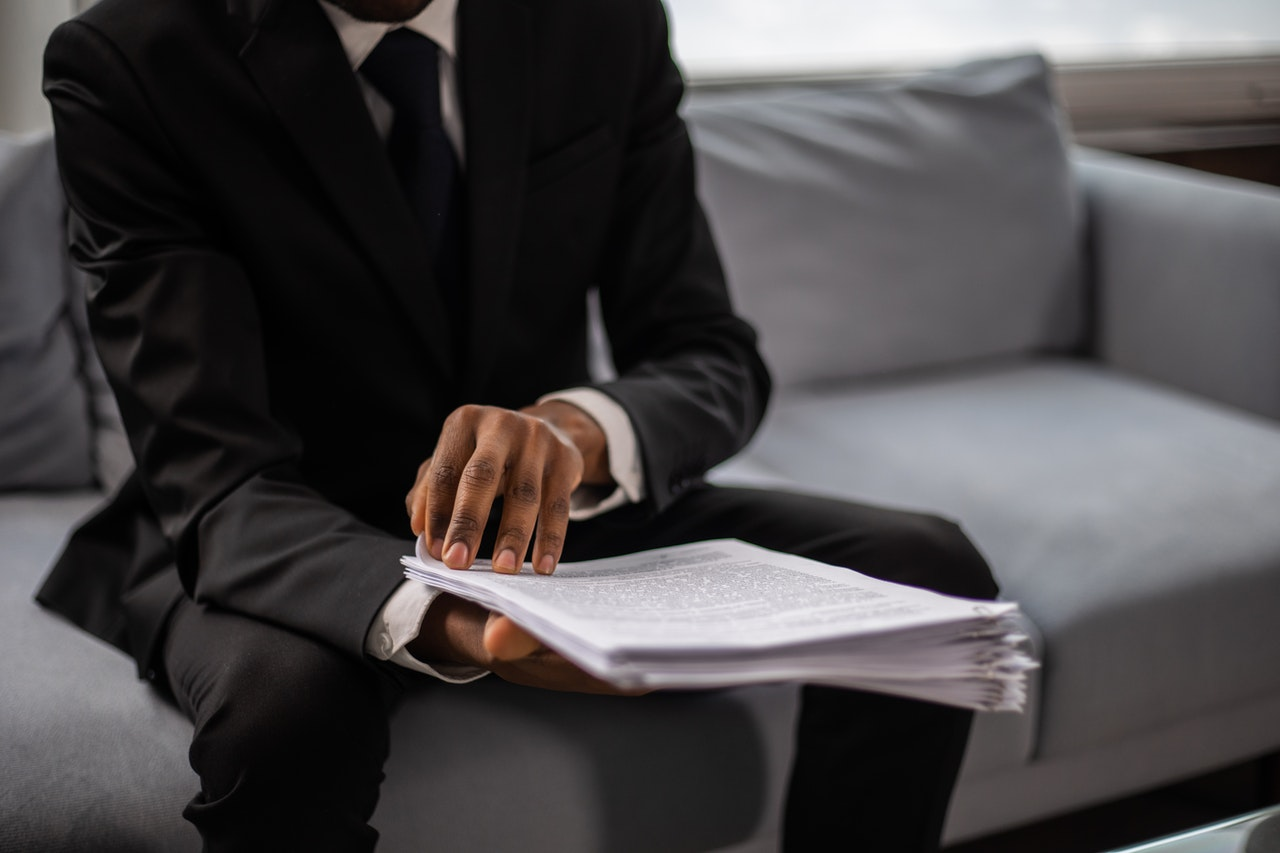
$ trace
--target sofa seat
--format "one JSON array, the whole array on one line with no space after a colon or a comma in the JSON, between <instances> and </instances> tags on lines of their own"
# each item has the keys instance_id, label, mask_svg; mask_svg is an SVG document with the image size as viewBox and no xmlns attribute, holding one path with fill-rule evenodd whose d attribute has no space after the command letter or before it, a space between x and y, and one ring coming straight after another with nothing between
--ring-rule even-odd
<instances>
[{"instance_id":1,"label":"sofa seat","mask_svg":"<svg viewBox=\"0 0 1280 853\"><path fill-rule=\"evenodd\" d=\"M730 853L766 853L777 850L777 834L790 760L797 690L791 685L767 685L723 691L668 692L633 698L564 695L530 689L489 678L465 687L421 683L398 708L392 722L392 748L374 825L382 834L381 851L423 850L422 839L432 839L431 849L455 851L574 851L602 853ZM422 803L451 803L447 812L421 807ZM502 820L493 820L495 804L501 803ZM477 761L477 745L483 745L484 757Z\"/></svg>"},{"instance_id":2,"label":"sofa seat","mask_svg":"<svg viewBox=\"0 0 1280 853\"><path fill-rule=\"evenodd\" d=\"M1000 573L1006 596L1018 600L1052 648L1042 687L1034 680L1028 714L979 715L947 832L954 841L1009 822L1011 813L1045 814L1056 795L1077 808L1082 785L1104 798L1203 763L1205 755L1246 757L1268 746L1249 734L1280 707L1280 650L1268 642L1280 589L1280 429L1267 421L1082 362L1028 359L877 382L786 390L748 453L716 472L716 481L806 487L849 498L957 515ZM788 688L649 697L643 703L587 698L600 707L565 719L557 697L495 682L458 691L431 685L410 695L393 720L393 753L378 817L387 850L413 850L415 838L485 839L493 850L537 841L550 807L572 789L585 808L557 819L558 838L576 837L575 849L708 849L750 836L746 849L770 849L789 755L786 721L795 708ZM55 677L24 656L4 657L0 721L0 763L22 776L4 786L5 844L40 839L43 850L76 849L87 828L103 850L195 850L199 842L179 812L198 784L185 761L190 724L133 676L128 659L29 603L67 529L98 500L92 493L0 497L0 540L12 545L3 555L0 636L12 647L48 649L63 668ZM714 759L697 764L764 780L759 787L715 788L689 776L681 757L690 750ZM454 810L445 821L411 805L447 796L431 786L473 790L474 814ZM724 816L703 838L661 834L682 827L681 808ZM466 759L476 742L486 742L507 756L502 781ZM509 788L520 792L502 824L484 820L489 802ZM656 778L678 779L662 797L637 787ZM636 734L629 754L608 734L621 728ZM630 787L635 796L600 799L591 792ZM443 773L414 772L424 755ZM1000 498L1012 489L1026 498L1013 506ZM830 448L844 455L841 467L830 465Z\"/></svg>"},{"instance_id":3,"label":"sofa seat","mask_svg":"<svg viewBox=\"0 0 1280 853\"><path fill-rule=\"evenodd\" d=\"M790 751L788 736L796 691L791 686L764 686L740 690L664 694L632 699L561 696L490 679L463 687L423 683L408 692L392 717L393 749L374 826L382 833L381 851L423 850L423 838L440 850L706 851L761 837L764 850L774 833ZM200 783L186 761L192 726L176 708L137 676L128 657L35 605L32 598L68 530L102 498L94 493L0 495L0 637L6 648L24 652L0 657L0 767L6 768L0 790L0 850L82 853L87 839L101 853L176 853L200 850L199 836L181 813ZM418 805L442 800L464 804L445 813ZM502 761L476 761L477 744ZM494 801L502 801L504 821L491 820Z\"/></svg>"},{"instance_id":4,"label":"sofa seat","mask_svg":"<svg viewBox=\"0 0 1280 853\"><path fill-rule=\"evenodd\" d=\"M88 491L47 495L29 493L0 496L0 643L9 653L0 656L0 760L4 778L0 788L0 850L82 853L89 838L95 851L138 853L199 850L199 836L180 814L199 784L186 759L192 728L181 713L137 679L131 659L34 604L33 596L70 528L102 498Z\"/></svg>"},{"instance_id":5,"label":"sofa seat","mask_svg":"<svg viewBox=\"0 0 1280 853\"><path fill-rule=\"evenodd\" d=\"M784 390L747 455L716 472L718 481L797 485L850 499L923 509L959 519L998 572L1004 596L1015 601L1043 633L1046 655L1040 694L1027 715L980 715L975 732L989 747L971 751L982 763L968 763L952 814L953 827L982 818L963 815L967 781L1014 767L1019 759L1042 764L1095 751L1101 757L1114 744L1280 701L1280 646L1272 641L1280 588L1280 427L1267 420L1124 375L1094 363L1060 359L1018 359L882 380ZM1236 733L1206 727L1209 742L1169 743L1171 749L1212 755L1214 739L1239 740ZM1257 737L1218 752L1243 756L1268 749L1269 740ZM1018 756L1019 746L1033 742L1030 754Z\"/></svg>"}]
</instances>

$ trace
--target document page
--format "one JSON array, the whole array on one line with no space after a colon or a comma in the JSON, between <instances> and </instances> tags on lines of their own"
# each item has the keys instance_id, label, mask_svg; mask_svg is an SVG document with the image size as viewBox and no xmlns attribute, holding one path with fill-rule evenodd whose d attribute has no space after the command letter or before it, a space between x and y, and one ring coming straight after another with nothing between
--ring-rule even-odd
<instances>
[{"instance_id":1,"label":"document page","mask_svg":"<svg viewBox=\"0 0 1280 853\"><path fill-rule=\"evenodd\" d=\"M970 616L991 616L1013 609L1011 604L969 601L879 580L855 572L772 551L735 540L717 540L586 562L561 564L552 576L535 575L528 566L520 575L500 575L483 563L465 571L451 570L428 556L406 564L414 577L459 594L484 593L490 602L514 605L539 620L572 621L585 638L602 648L735 648L759 648L846 636L854 629L863 634L939 623Z\"/></svg>"},{"instance_id":2,"label":"document page","mask_svg":"<svg viewBox=\"0 0 1280 853\"><path fill-rule=\"evenodd\" d=\"M561 563L553 576L536 575L528 564L520 574L498 574L484 561L467 570L451 570L428 556L420 540L415 556L403 558L407 576L504 613L570 660L603 679L627 687L709 687L791 680L866 689L989 710L1017 710L1025 700L1025 673L1036 665L1020 648L1025 639L1012 623L1017 604L962 599L876 579L859 573L732 540L714 540L592 561Z\"/></svg>"}]
</instances>

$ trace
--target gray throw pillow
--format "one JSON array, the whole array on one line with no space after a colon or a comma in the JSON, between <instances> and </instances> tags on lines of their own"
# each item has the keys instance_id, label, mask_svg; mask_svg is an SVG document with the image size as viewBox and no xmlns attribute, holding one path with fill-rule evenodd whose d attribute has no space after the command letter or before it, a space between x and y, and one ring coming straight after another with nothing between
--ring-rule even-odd
<instances>
[{"instance_id":1,"label":"gray throw pillow","mask_svg":"<svg viewBox=\"0 0 1280 853\"><path fill-rule=\"evenodd\" d=\"M70 273L66 260L63 198L49 138L0 136L0 490L84 488L95 484L91 404L82 376L82 354L69 314Z\"/></svg>"},{"instance_id":2,"label":"gray throw pillow","mask_svg":"<svg viewBox=\"0 0 1280 853\"><path fill-rule=\"evenodd\" d=\"M782 385L857 378L978 358L1067 349L1080 342L1083 307L1080 254L1082 217L1046 63L1033 55L975 62L895 83L819 83L749 91L694 91L685 109L698 157L700 187L739 308L760 327L763 352Z\"/></svg>"}]
</instances>

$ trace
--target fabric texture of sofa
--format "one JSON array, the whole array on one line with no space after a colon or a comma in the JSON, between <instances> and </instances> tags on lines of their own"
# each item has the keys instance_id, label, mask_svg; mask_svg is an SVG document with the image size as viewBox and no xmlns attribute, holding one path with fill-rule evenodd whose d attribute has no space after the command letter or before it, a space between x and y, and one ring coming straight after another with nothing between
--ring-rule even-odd
<instances>
[{"instance_id":1,"label":"fabric texture of sofa","mask_svg":"<svg viewBox=\"0 0 1280 853\"><path fill-rule=\"evenodd\" d=\"M798 489L937 512L960 520L990 561L1007 597L1020 602L1042 662L1026 713L979 716L948 821L947 838L963 840L1280 750L1280 524L1280 191L1068 147L1043 60L1032 56L984 61L902 82L695 90L685 109L699 157L701 188L740 307L758 325L779 392L757 441L712 479ZM197 850L199 842L180 814L198 784L185 759L190 724L134 673L126 657L41 610L31 598L68 529L122 476L129 455L84 332L80 278L65 261L61 198L48 139L0 138L0 638L9 649L0 664L0 850ZM427 684L407 697L393 720L393 750L375 823L388 850L669 851L775 849L796 693L789 685L624 700L539 693L488 679L465 687Z\"/></svg>"}]
</instances>

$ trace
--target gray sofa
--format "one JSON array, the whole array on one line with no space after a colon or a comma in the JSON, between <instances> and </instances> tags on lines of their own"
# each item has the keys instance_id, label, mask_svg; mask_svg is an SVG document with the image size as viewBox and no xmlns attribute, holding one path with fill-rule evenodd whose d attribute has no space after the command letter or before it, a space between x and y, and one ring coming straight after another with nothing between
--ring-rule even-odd
<instances>
[{"instance_id":1,"label":"gray sofa","mask_svg":"<svg viewBox=\"0 0 1280 853\"><path fill-rule=\"evenodd\" d=\"M687 107L706 202L741 308L758 323L779 395L756 442L712 477L927 509L960 519L991 562L1007 597L1020 601L1042 662L1026 713L979 717L948 821L947 838L963 840L1280 750L1280 358L1280 191L1066 147L1042 61L1029 57L975 64L903 83L695 91ZM127 658L38 608L31 598L67 531L130 464L111 404L85 340L78 282L62 253L61 204L48 139L0 139L0 642L0 850L193 850L199 843L179 814L198 783L184 760L189 724L134 673ZM796 691L788 685L624 700L544 694L489 680L463 687L427 685L407 698L393 720L393 753L376 820L386 850L667 851L775 849Z\"/></svg>"}]
</instances>

